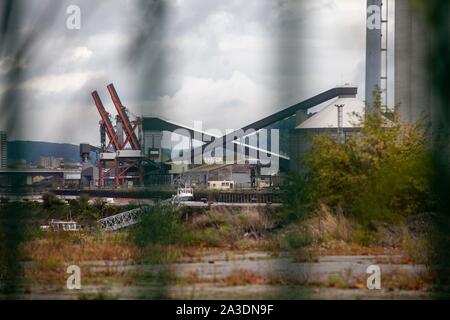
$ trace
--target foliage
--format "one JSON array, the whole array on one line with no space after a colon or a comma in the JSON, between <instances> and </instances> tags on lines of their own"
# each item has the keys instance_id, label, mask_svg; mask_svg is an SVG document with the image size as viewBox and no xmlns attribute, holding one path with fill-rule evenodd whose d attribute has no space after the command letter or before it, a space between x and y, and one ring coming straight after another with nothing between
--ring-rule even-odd
<instances>
[{"instance_id":1,"label":"foliage","mask_svg":"<svg viewBox=\"0 0 450 320\"><path fill-rule=\"evenodd\" d=\"M51 209L55 207L63 204L62 202L55 194L48 192L49 193L44 193L42 197L43 199L43 207L49 209Z\"/></svg>"},{"instance_id":2,"label":"foliage","mask_svg":"<svg viewBox=\"0 0 450 320\"><path fill-rule=\"evenodd\" d=\"M313 189L308 182L308 175L303 173L303 175L292 173L287 179L287 183L282 186L282 201L284 205L280 217L280 223L283 225L306 218L309 213L313 212L311 205L313 203L312 199L314 198L313 193Z\"/></svg>"},{"instance_id":3,"label":"foliage","mask_svg":"<svg viewBox=\"0 0 450 320\"><path fill-rule=\"evenodd\" d=\"M364 225L374 220L391 220L417 212L425 209L429 202L429 152L426 146L426 131L421 123L409 123L401 122L396 114L392 115L390 121L382 115L380 92L376 90L374 94L374 111L365 115L354 114L362 127L359 132L347 137L344 144L329 133L312 135L312 151L304 160L308 173L312 190L311 194L315 195L312 199L316 204L320 201L331 207L340 207L360 220Z\"/></svg>"},{"instance_id":4,"label":"foliage","mask_svg":"<svg viewBox=\"0 0 450 320\"><path fill-rule=\"evenodd\" d=\"M20 281L22 270L22 265L17 258L19 255L21 243L26 239L22 228L25 220L26 214L23 206L19 203L12 203L7 205L0 205L0 292L5 293L15 293L18 287Z\"/></svg>"},{"instance_id":5,"label":"foliage","mask_svg":"<svg viewBox=\"0 0 450 320\"><path fill-rule=\"evenodd\" d=\"M297 232L299 230L295 232L291 232L287 234L284 240L285 240L287 248L292 249L300 249L305 247L311 244L312 243L312 239L310 234L307 228L303 228L302 232Z\"/></svg>"},{"instance_id":6,"label":"foliage","mask_svg":"<svg viewBox=\"0 0 450 320\"><path fill-rule=\"evenodd\" d=\"M170 206L163 206L158 204L154 206L142 208L141 218L140 222L133 231L132 237L135 244L142 248L156 244L160 245L171 244L175 244L182 234L181 216L175 209Z\"/></svg>"},{"instance_id":7,"label":"foliage","mask_svg":"<svg viewBox=\"0 0 450 320\"><path fill-rule=\"evenodd\" d=\"M81 221L89 221L98 220L102 206L96 203L93 205L89 204L90 199L89 195L85 194L80 194L77 200L71 203L70 210L77 215L77 219Z\"/></svg>"}]
</instances>

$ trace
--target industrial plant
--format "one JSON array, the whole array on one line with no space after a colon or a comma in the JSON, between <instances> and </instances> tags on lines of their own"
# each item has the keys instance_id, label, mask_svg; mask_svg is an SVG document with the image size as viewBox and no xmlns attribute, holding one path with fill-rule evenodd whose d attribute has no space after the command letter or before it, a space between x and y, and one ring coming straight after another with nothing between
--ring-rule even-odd
<instances>
[{"instance_id":1,"label":"industrial plant","mask_svg":"<svg viewBox=\"0 0 450 320\"><path fill-rule=\"evenodd\" d=\"M443 84L450 66L450 44L442 39L449 36L450 2L401 0L326 0L234 1L210 0L96 1L80 0L54 12L68 17L63 29L53 28L64 19L50 19L34 26L27 20L41 5L16 5L22 0L5 0L0 42L6 49L0 55L0 106L19 114L5 114L0 133L0 299L157 300L155 310L166 307L167 315L220 315L281 314L284 307L275 301L314 299L450 299L450 223L448 189L450 178L450 132L449 91ZM185 302L161 303L164 299L204 301L199 303ZM252 300L244 303L226 302L231 299Z\"/></svg>"},{"instance_id":2,"label":"industrial plant","mask_svg":"<svg viewBox=\"0 0 450 320\"><path fill-rule=\"evenodd\" d=\"M357 100L358 87L348 84L337 86L261 119L256 119L251 123L222 136L214 136L194 127L155 116L131 115L112 83L106 87L115 110L115 115L108 113L97 91L91 92L91 100L98 112L98 144L79 143L79 164L69 164L59 157L43 157L33 166L19 164L7 170L7 147L6 132L1 132L0 164L2 175L12 172L25 174L28 185L49 181L52 188L86 190L129 190L160 186L185 186L203 189L224 190L261 190L276 189L290 172L302 172L300 159L309 153L309 137L311 133L329 133L345 142L346 137L359 131L357 116L371 110L374 88L381 90L384 107L392 112L394 107L404 121L415 121L425 118L431 121L433 116L433 101L425 75L426 38L423 29L423 23L413 12L409 1L398 1L395 5L395 32L390 32L388 19L389 1L367 0L365 101ZM180 135L188 146L182 150L163 145L163 135ZM394 68L395 79L388 79L388 68ZM395 47L390 47L389 37L394 33ZM395 61L389 61L391 52L395 53ZM394 105L388 106L390 98L394 101ZM284 130L281 138L277 128Z\"/></svg>"}]
</instances>

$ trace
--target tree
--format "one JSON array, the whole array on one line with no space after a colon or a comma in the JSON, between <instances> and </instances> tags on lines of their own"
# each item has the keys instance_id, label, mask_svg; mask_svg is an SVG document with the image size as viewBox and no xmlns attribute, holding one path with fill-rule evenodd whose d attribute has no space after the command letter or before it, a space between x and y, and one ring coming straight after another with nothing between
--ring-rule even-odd
<instances>
[{"instance_id":1,"label":"tree","mask_svg":"<svg viewBox=\"0 0 450 320\"><path fill-rule=\"evenodd\" d=\"M58 206L62 205L62 201L54 194L49 192L48 193L44 193L42 197L43 199L43 204L44 208L52 209L54 206Z\"/></svg>"},{"instance_id":2,"label":"tree","mask_svg":"<svg viewBox=\"0 0 450 320\"><path fill-rule=\"evenodd\" d=\"M377 89L374 93L374 102L373 111L364 115L355 114L361 128L359 132L351 136L343 143L330 134L317 134L312 136L312 151L304 160L315 196L315 202L321 201L332 207L341 206L344 211L359 218L364 222L383 219L393 219L400 216L404 216L424 209L429 203L430 154L426 144L426 130L421 123L410 123L402 122L396 114L392 114L389 120L382 114L380 93Z\"/></svg>"}]
</instances>

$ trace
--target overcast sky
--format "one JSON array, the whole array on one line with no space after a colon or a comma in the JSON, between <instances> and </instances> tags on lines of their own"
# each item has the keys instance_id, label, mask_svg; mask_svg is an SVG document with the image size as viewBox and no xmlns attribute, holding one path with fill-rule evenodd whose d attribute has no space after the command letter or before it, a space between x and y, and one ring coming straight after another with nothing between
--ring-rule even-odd
<instances>
[{"instance_id":1,"label":"overcast sky","mask_svg":"<svg viewBox=\"0 0 450 320\"><path fill-rule=\"evenodd\" d=\"M58 142L99 144L98 114L90 95L90 91L97 90L109 112L116 114L105 86L113 82L124 105L128 107L132 114L157 115L191 126L197 120L203 121L205 128L231 129L240 127L337 85L351 83L359 86L359 98L364 99L365 11L365 0L177 0L165 0L164 8L153 8L134 0L71 1L49 0L27 0L24 5L20 34L25 35L33 30L37 32L26 56L15 64L24 69L25 77L15 89L23 94L23 122L21 128L8 133L11 139ZM5 80L13 65L14 47L0 50L0 96L10 89ZM81 30L66 29L66 7L76 3L81 9ZM0 129L7 126L7 116L0 118ZM3 106L0 110L13 110L14 106Z\"/></svg>"}]
</instances>

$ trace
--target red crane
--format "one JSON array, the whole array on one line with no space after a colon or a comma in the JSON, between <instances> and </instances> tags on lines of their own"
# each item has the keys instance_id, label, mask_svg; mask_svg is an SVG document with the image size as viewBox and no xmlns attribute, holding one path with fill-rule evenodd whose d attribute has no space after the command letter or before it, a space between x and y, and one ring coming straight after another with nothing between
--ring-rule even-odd
<instances>
[{"instance_id":1,"label":"red crane","mask_svg":"<svg viewBox=\"0 0 450 320\"><path fill-rule=\"evenodd\" d=\"M109 117L109 115L105 109L101 100L97 92L98 91L93 91L91 94L102 119L104 126L105 124L107 134L109 139L109 145L113 144L112 145L115 150L116 151L121 149L121 147L118 142L117 137L117 135L115 131L112 123ZM105 151L109 148L107 147L106 147L104 151Z\"/></svg>"},{"instance_id":2,"label":"red crane","mask_svg":"<svg viewBox=\"0 0 450 320\"><path fill-rule=\"evenodd\" d=\"M125 108L122 104L113 85L113 83L107 86L112 99L118 114L116 127L113 126L109 114L105 109L97 91L91 93L102 120L100 123L101 127L101 131L102 152L97 164L99 171L98 187L101 188L105 186L106 179L114 179L114 187L116 188L125 184L127 180L134 179L139 179L142 186L142 167L141 144L135 132L140 129L141 122L139 118L134 121L130 121ZM105 130L108 136L109 140L108 145L104 142ZM128 143L134 152L124 150ZM125 140L120 139L124 130L126 136ZM113 152L108 148L113 147ZM106 168L108 162L108 168Z\"/></svg>"},{"instance_id":3,"label":"red crane","mask_svg":"<svg viewBox=\"0 0 450 320\"><path fill-rule=\"evenodd\" d=\"M141 148L139 141L135 133L137 125L136 123L133 127L126 112L126 108L122 104L120 99L112 83L107 86L107 87L114 105L123 124L127 138L126 139L121 147L124 148L128 141L129 142L133 150L140 150Z\"/></svg>"}]
</instances>

